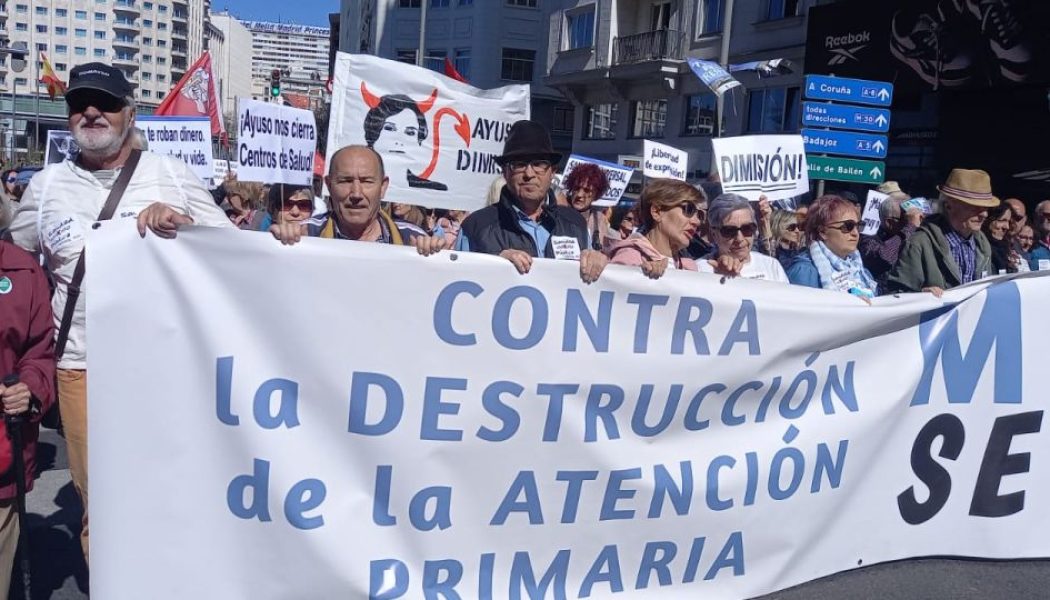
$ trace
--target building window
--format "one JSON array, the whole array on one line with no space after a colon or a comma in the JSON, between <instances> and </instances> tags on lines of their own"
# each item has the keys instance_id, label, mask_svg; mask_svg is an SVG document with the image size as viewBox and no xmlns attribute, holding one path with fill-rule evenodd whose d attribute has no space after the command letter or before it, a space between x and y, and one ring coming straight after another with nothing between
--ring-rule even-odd
<instances>
[{"instance_id":1,"label":"building window","mask_svg":"<svg viewBox=\"0 0 1050 600\"><path fill-rule=\"evenodd\" d=\"M64 8L56 8L55 11L56 17L64 18L68 16L68 10Z\"/></svg>"},{"instance_id":2,"label":"building window","mask_svg":"<svg viewBox=\"0 0 1050 600\"><path fill-rule=\"evenodd\" d=\"M632 102L632 118L631 137L640 138L656 138L663 137L665 128L667 111L667 102L664 98L659 100L645 100Z\"/></svg>"},{"instance_id":3,"label":"building window","mask_svg":"<svg viewBox=\"0 0 1050 600\"><path fill-rule=\"evenodd\" d=\"M570 106L555 106L553 109L553 115L552 132L567 133L572 133L574 124L574 109Z\"/></svg>"},{"instance_id":4,"label":"building window","mask_svg":"<svg viewBox=\"0 0 1050 600\"><path fill-rule=\"evenodd\" d=\"M93 55L94 53L94 57L100 58L104 58L106 56L106 52L105 49L95 49Z\"/></svg>"},{"instance_id":5,"label":"building window","mask_svg":"<svg viewBox=\"0 0 1050 600\"><path fill-rule=\"evenodd\" d=\"M95 31L94 34L94 38L97 39L102 40L106 39L106 32L104 31Z\"/></svg>"},{"instance_id":6,"label":"building window","mask_svg":"<svg viewBox=\"0 0 1050 600\"><path fill-rule=\"evenodd\" d=\"M468 80L470 75L471 55L471 48L459 48L454 50L454 65L457 72Z\"/></svg>"},{"instance_id":7,"label":"building window","mask_svg":"<svg viewBox=\"0 0 1050 600\"><path fill-rule=\"evenodd\" d=\"M46 43L37 43L36 46L36 50L39 52L47 52L48 50L48 44ZM38 67L42 66L38 60Z\"/></svg>"},{"instance_id":8,"label":"building window","mask_svg":"<svg viewBox=\"0 0 1050 600\"><path fill-rule=\"evenodd\" d=\"M166 93L167 92L162 91L158 91L157 93L157 97L158 99L162 99L165 97Z\"/></svg>"},{"instance_id":9,"label":"building window","mask_svg":"<svg viewBox=\"0 0 1050 600\"><path fill-rule=\"evenodd\" d=\"M15 12L19 14L24 14L28 13L28 5L22 4L16 4L15 8Z\"/></svg>"},{"instance_id":10,"label":"building window","mask_svg":"<svg viewBox=\"0 0 1050 600\"><path fill-rule=\"evenodd\" d=\"M667 1L663 2L655 3L651 6L650 31L655 31L666 30L670 28L671 15L672 9L671 2Z\"/></svg>"},{"instance_id":11,"label":"building window","mask_svg":"<svg viewBox=\"0 0 1050 600\"><path fill-rule=\"evenodd\" d=\"M152 74L148 72L143 72L141 76L143 81L151 81L152 79Z\"/></svg>"},{"instance_id":12,"label":"building window","mask_svg":"<svg viewBox=\"0 0 1050 600\"><path fill-rule=\"evenodd\" d=\"M145 98L149 98L152 96L152 92L149 90L143 90L142 93L142 97Z\"/></svg>"},{"instance_id":13,"label":"building window","mask_svg":"<svg viewBox=\"0 0 1050 600\"><path fill-rule=\"evenodd\" d=\"M396 52L396 61L411 64L416 64L416 59L417 49L398 49Z\"/></svg>"},{"instance_id":14,"label":"building window","mask_svg":"<svg viewBox=\"0 0 1050 600\"><path fill-rule=\"evenodd\" d=\"M157 75L157 78L158 82L166 82L167 78L167 76L166 75L161 73ZM158 61L159 63L159 58Z\"/></svg>"},{"instance_id":15,"label":"building window","mask_svg":"<svg viewBox=\"0 0 1050 600\"><path fill-rule=\"evenodd\" d=\"M458 3L459 6L470 6L474 4L473 0L459 0Z\"/></svg>"},{"instance_id":16,"label":"building window","mask_svg":"<svg viewBox=\"0 0 1050 600\"><path fill-rule=\"evenodd\" d=\"M15 25L15 30L23 32L28 31L28 24L26 23L17 22Z\"/></svg>"},{"instance_id":17,"label":"building window","mask_svg":"<svg viewBox=\"0 0 1050 600\"><path fill-rule=\"evenodd\" d=\"M163 31L167 30L167 24L163 22L158 22L157 25L157 29Z\"/></svg>"},{"instance_id":18,"label":"building window","mask_svg":"<svg viewBox=\"0 0 1050 600\"><path fill-rule=\"evenodd\" d=\"M75 37L82 38L86 38L87 36L87 29L78 28L76 29L75 30Z\"/></svg>"},{"instance_id":19,"label":"building window","mask_svg":"<svg viewBox=\"0 0 1050 600\"><path fill-rule=\"evenodd\" d=\"M502 59L501 78L505 80L530 82L533 78L533 69L536 51L530 50L507 48L502 48Z\"/></svg>"},{"instance_id":20,"label":"building window","mask_svg":"<svg viewBox=\"0 0 1050 600\"><path fill-rule=\"evenodd\" d=\"M168 6L164 5L160 5L159 7L158 5L158 12L161 14L166 14L168 11Z\"/></svg>"},{"instance_id":21,"label":"building window","mask_svg":"<svg viewBox=\"0 0 1050 600\"><path fill-rule=\"evenodd\" d=\"M66 71L68 67L66 63L55 63L55 69L58 71Z\"/></svg>"},{"instance_id":22,"label":"building window","mask_svg":"<svg viewBox=\"0 0 1050 600\"><path fill-rule=\"evenodd\" d=\"M153 3L151 2L144 2L143 6L145 10L152 10L153 8Z\"/></svg>"},{"instance_id":23,"label":"building window","mask_svg":"<svg viewBox=\"0 0 1050 600\"><path fill-rule=\"evenodd\" d=\"M800 0L768 0L767 19L772 20L796 16L799 14L800 4Z\"/></svg>"},{"instance_id":24,"label":"building window","mask_svg":"<svg viewBox=\"0 0 1050 600\"><path fill-rule=\"evenodd\" d=\"M148 19L144 19L142 22L143 27L146 28L152 28L153 24L153 21Z\"/></svg>"},{"instance_id":25,"label":"building window","mask_svg":"<svg viewBox=\"0 0 1050 600\"><path fill-rule=\"evenodd\" d=\"M19 77L15 79L15 84L19 86L23 86L27 85L28 81L26 78Z\"/></svg>"},{"instance_id":26,"label":"building window","mask_svg":"<svg viewBox=\"0 0 1050 600\"><path fill-rule=\"evenodd\" d=\"M572 12L566 14L568 35L568 49L592 48L594 41L594 33L595 11L594 5L592 5L582 11Z\"/></svg>"},{"instance_id":27,"label":"building window","mask_svg":"<svg viewBox=\"0 0 1050 600\"><path fill-rule=\"evenodd\" d=\"M724 0L701 0L698 4L698 14L696 31L698 36L712 34L721 32L723 27L724 11Z\"/></svg>"},{"instance_id":28,"label":"building window","mask_svg":"<svg viewBox=\"0 0 1050 600\"><path fill-rule=\"evenodd\" d=\"M153 39L150 37L144 37L143 39L142 37L142 42L143 46L152 46L153 44Z\"/></svg>"},{"instance_id":29,"label":"building window","mask_svg":"<svg viewBox=\"0 0 1050 600\"><path fill-rule=\"evenodd\" d=\"M398 8L421 8L421 0L398 0Z\"/></svg>"},{"instance_id":30,"label":"building window","mask_svg":"<svg viewBox=\"0 0 1050 600\"><path fill-rule=\"evenodd\" d=\"M157 47L161 47L162 48L167 47L167 40L159 39L156 43Z\"/></svg>"},{"instance_id":31,"label":"building window","mask_svg":"<svg viewBox=\"0 0 1050 600\"><path fill-rule=\"evenodd\" d=\"M87 18L87 12L83 10L76 10L75 13L75 18L78 19L86 20Z\"/></svg>"},{"instance_id":32,"label":"building window","mask_svg":"<svg viewBox=\"0 0 1050 600\"><path fill-rule=\"evenodd\" d=\"M148 54L144 54L141 59L143 63L152 63L152 56Z\"/></svg>"},{"instance_id":33,"label":"building window","mask_svg":"<svg viewBox=\"0 0 1050 600\"><path fill-rule=\"evenodd\" d=\"M61 54L63 55L68 54L68 47L69 46L60 44L55 46L55 53L57 54Z\"/></svg>"},{"instance_id":34,"label":"building window","mask_svg":"<svg viewBox=\"0 0 1050 600\"><path fill-rule=\"evenodd\" d=\"M104 13L100 13L96 12L95 14L94 12L94 20L97 21L105 21L106 19L106 14Z\"/></svg>"},{"instance_id":35,"label":"building window","mask_svg":"<svg viewBox=\"0 0 1050 600\"><path fill-rule=\"evenodd\" d=\"M717 100L715 94L705 93L685 97L685 121L682 135L714 135L716 127Z\"/></svg>"},{"instance_id":36,"label":"building window","mask_svg":"<svg viewBox=\"0 0 1050 600\"><path fill-rule=\"evenodd\" d=\"M157 57L156 60L156 64L159 65L166 65L167 63L167 58L165 57Z\"/></svg>"},{"instance_id":37,"label":"building window","mask_svg":"<svg viewBox=\"0 0 1050 600\"><path fill-rule=\"evenodd\" d=\"M430 0L430 6L436 8L447 8L450 4L450 0Z\"/></svg>"},{"instance_id":38,"label":"building window","mask_svg":"<svg viewBox=\"0 0 1050 600\"><path fill-rule=\"evenodd\" d=\"M537 0L506 0L506 4L509 6L536 8L537 6Z\"/></svg>"},{"instance_id":39,"label":"building window","mask_svg":"<svg viewBox=\"0 0 1050 600\"><path fill-rule=\"evenodd\" d=\"M75 52L74 52L76 56L86 56L87 54L87 49L84 47L75 47Z\"/></svg>"},{"instance_id":40,"label":"building window","mask_svg":"<svg viewBox=\"0 0 1050 600\"><path fill-rule=\"evenodd\" d=\"M47 33L48 29L49 28L45 25L36 25L35 29L37 33Z\"/></svg>"},{"instance_id":41,"label":"building window","mask_svg":"<svg viewBox=\"0 0 1050 600\"><path fill-rule=\"evenodd\" d=\"M771 132L797 132L800 112L799 99L800 89L796 87L790 88L769 88L750 91L748 95L748 132L754 133Z\"/></svg>"},{"instance_id":42,"label":"building window","mask_svg":"<svg viewBox=\"0 0 1050 600\"><path fill-rule=\"evenodd\" d=\"M45 17L48 13L48 9L45 7L38 6L34 8L37 15L45 15Z\"/></svg>"},{"instance_id":43,"label":"building window","mask_svg":"<svg viewBox=\"0 0 1050 600\"><path fill-rule=\"evenodd\" d=\"M69 35L68 34L68 28L64 27L56 27L55 30L56 35L63 36Z\"/></svg>"},{"instance_id":44,"label":"building window","mask_svg":"<svg viewBox=\"0 0 1050 600\"><path fill-rule=\"evenodd\" d=\"M584 139L590 139L599 140L616 138L616 132L618 108L618 104L612 103L610 104L604 104L588 106L586 114L586 120L584 124Z\"/></svg>"},{"instance_id":45,"label":"building window","mask_svg":"<svg viewBox=\"0 0 1050 600\"><path fill-rule=\"evenodd\" d=\"M445 49L427 49L424 61L424 67L436 72L443 73L444 71L444 63L447 53Z\"/></svg>"}]
</instances>

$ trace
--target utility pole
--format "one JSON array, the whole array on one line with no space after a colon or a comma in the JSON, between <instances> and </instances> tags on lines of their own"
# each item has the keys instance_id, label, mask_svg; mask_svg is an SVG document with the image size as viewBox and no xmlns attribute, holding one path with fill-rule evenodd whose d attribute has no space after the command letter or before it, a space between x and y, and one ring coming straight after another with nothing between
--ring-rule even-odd
<instances>
[{"instance_id":1,"label":"utility pole","mask_svg":"<svg viewBox=\"0 0 1050 600\"><path fill-rule=\"evenodd\" d=\"M421 18L420 26L419 45L418 53L416 59L417 66L425 66L424 60L427 13L428 4L430 0L420 0Z\"/></svg>"},{"instance_id":2,"label":"utility pole","mask_svg":"<svg viewBox=\"0 0 1050 600\"><path fill-rule=\"evenodd\" d=\"M729 58L732 29L732 20L734 9L734 0L726 0L724 10L719 61L720 64L728 73L729 69ZM722 137L724 129L724 119L725 95L728 91L717 95L717 119L718 123L717 132L717 137Z\"/></svg>"}]
</instances>

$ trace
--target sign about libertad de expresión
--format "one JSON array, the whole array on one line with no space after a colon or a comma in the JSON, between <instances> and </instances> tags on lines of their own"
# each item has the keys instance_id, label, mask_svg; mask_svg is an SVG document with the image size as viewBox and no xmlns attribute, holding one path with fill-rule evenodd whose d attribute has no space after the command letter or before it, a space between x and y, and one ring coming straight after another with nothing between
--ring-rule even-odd
<instances>
[{"instance_id":1,"label":"sign about libertad de expresi\u00f3n","mask_svg":"<svg viewBox=\"0 0 1050 600\"><path fill-rule=\"evenodd\" d=\"M176 239L140 238L132 223L108 222L88 233L91 396L107 400L92 407L92 592L108 600L200 598L639 598L749 598L856 567L916 556L949 555L1002 559L1050 556L1050 464L1043 421L1046 396L1042 365L1050 350L1050 324L1045 308L1050 274L994 277L944 293L875 298L872 306L847 294L677 270L652 283L638 269L610 265L595 284L583 285L575 262L537 259L524 277L496 256L445 252L424 258L408 247L309 238L289 248L267 236L204 228L181 229ZM286 318L294 305L325 316L323 328ZM259 263L280 276L259 278Z\"/></svg>"},{"instance_id":2,"label":"sign about libertad de expresi\u00f3n","mask_svg":"<svg viewBox=\"0 0 1050 600\"><path fill-rule=\"evenodd\" d=\"M303 185L310 185L313 177L313 163L317 142L317 129L314 115L311 111L238 97L238 134L235 155L237 160L236 171L240 180Z\"/></svg>"}]
</instances>

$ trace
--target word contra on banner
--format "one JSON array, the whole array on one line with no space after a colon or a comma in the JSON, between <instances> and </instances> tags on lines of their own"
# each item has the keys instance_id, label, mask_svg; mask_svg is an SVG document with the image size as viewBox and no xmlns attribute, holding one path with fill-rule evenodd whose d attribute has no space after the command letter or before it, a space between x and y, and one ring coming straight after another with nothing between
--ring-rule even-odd
<instances>
[{"instance_id":1,"label":"word contra on banner","mask_svg":"<svg viewBox=\"0 0 1050 600\"><path fill-rule=\"evenodd\" d=\"M737 193L751 200L758 200L762 195L773 201L797 196L809 192L809 176L801 135L761 135L711 139L722 188L727 193Z\"/></svg>"},{"instance_id":2,"label":"word contra on banner","mask_svg":"<svg viewBox=\"0 0 1050 600\"><path fill-rule=\"evenodd\" d=\"M235 153L237 161L236 171L242 180L303 185L310 185L313 177L313 163L317 142L317 133L315 117L311 111L238 97L238 135Z\"/></svg>"},{"instance_id":3,"label":"word contra on banner","mask_svg":"<svg viewBox=\"0 0 1050 600\"><path fill-rule=\"evenodd\" d=\"M136 118L136 124L145 134L150 152L169 155L184 161L196 175L206 182L212 177L212 142L210 121L208 117L165 117L141 116Z\"/></svg>"},{"instance_id":4,"label":"word contra on banner","mask_svg":"<svg viewBox=\"0 0 1050 600\"><path fill-rule=\"evenodd\" d=\"M667 145L647 140L643 141L643 175L647 177L668 178L685 181L687 176L688 160L687 152Z\"/></svg>"},{"instance_id":5,"label":"word contra on banner","mask_svg":"<svg viewBox=\"0 0 1050 600\"><path fill-rule=\"evenodd\" d=\"M529 86L517 84L488 90L478 89L427 69L373 56L337 53L327 159L338 149L350 144L368 145L382 155L390 182L387 196L401 202L436 208L475 210L483 207L489 186L502 172L495 159L501 155L510 127L517 121L530 118Z\"/></svg>"},{"instance_id":6,"label":"word contra on banner","mask_svg":"<svg viewBox=\"0 0 1050 600\"><path fill-rule=\"evenodd\" d=\"M616 205L624 193L634 172L634 168L607 162L585 156L573 154L568 159L564 168L561 181L569 175L577 165L587 163L594 164L600 167L607 179L609 187L605 194L594 202L592 206L603 207Z\"/></svg>"}]
</instances>

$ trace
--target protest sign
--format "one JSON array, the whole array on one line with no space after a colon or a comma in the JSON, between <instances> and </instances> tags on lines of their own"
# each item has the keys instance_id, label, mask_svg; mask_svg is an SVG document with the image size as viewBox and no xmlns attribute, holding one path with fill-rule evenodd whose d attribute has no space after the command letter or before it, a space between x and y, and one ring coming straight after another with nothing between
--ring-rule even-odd
<instances>
[{"instance_id":1,"label":"protest sign","mask_svg":"<svg viewBox=\"0 0 1050 600\"><path fill-rule=\"evenodd\" d=\"M867 196L865 205L862 216L862 235L873 235L877 232L881 225L881 219L880 210L882 203L889 199L889 195L873 190L869 190Z\"/></svg>"},{"instance_id":2,"label":"protest sign","mask_svg":"<svg viewBox=\"0 0 1050 600\"><path fill-rule=\"evenodd\" d=\"M685 181L688 164L688 156L687 152L673 147L648 140L643 141L643 175L647 177L668 178Z\"/></svg>"},{"instance_id":3,"label":"protest sign","mask_svg":"<svg viewBox=\"0 0 1050 600\"><path fill-rule=\"evenodd\" d=\"M616 206L626 189L634 170L633 168L620 165L580 155L572 154L567 161L562 176L562 183L578 164L589 163L599 166L608 180L609 188L604 195L592 204L596 207Z\"/></svg>"},{"instance_id":4,"label":"protest sign","mask_svg":"<svg viewBox=\"0 0 1050 600\"><path fill-rule=\"evenodd\" d=\"M45 151L45 165L62 162L64 160L76 160L79 153L79 147L71 132L63 130L49 130L48 133L47 145Z\"/></svg>"},{"instance_id":5,"label":"protest sign","mask_svg":"<svg viewBox=\"0 0 1050 600\"><path fill-rule=\"evenodd\" d=\"M238 97L238 136L235 154L237 159L236 169L239 180L310 185L313 177L313 163L317 142L317 129L314 115L311 111Z\"/></svg>"},{"instance_id":6,"label":"protest sign","mask_svg":"<svg viewBox=\"0 0 1050 600\"><path fill-rule=\"evenodd\" d=\"M372 56L337 53L326 161L338 149L349 144L369 145L382 155L390 181L386 199L435 208L474 210L484 207L489 186L502 172L495 159L501 155L510 126L530 115L530 86L518 84L486 90L479 89L424 68Z\"/></svg>"},{"instance_id":7,"label":"protest sign","mask_svg":"<svg viewBox=\"0 0 1050 600\"><path fill-rule=\"evenodd\" d=\"M213 167L211 175L211 180L214 186L216 187L222 184L229 172L236 174L236 170L232 168L231 162L227 159L213 159L212 164Z\"/></svg>"},{"instance_id":8,"label":"protest sign","mask_svg":"<svg viewBox=\"0 0 1050 600\"><path fill-rule=\"evenodd\" d=\"M771 201L800 195L809 191L808 169L801 135L759 135L712 139L716 162L724 192L741 194L751 200L757 200L764 195Z\"/></svg>"},{"instance_id":9,"label":"protest sign","mask_svg":"<svg viewBox=\"0 0 1050 600\"><path fill-rule=\"evenodd\" d=\"M687 60L689 66L696 76L716 94L721 95L725 92L733 88L742 85L719 64L715 62L689 57Z\"/></svg>"},{"instance_id":10,"label":"protest sign","mask_svg":"<svg viewBox=\"0 0 1050 600\"><path fill-rule=\"evenodd\" d=\"M200 598L507 598L602 597L645 598L749 598L858 566L918 556L1045 557L1050 551L1045 525L1050 517L1050 482L1042 363L1050 351L1050 336L1026 334L1050 329L1050 275L1034 273L988 279L944 293L875 298L873 307L849 295L801 287L675 271L652 283L638 269L610 265L596 284L583 285L574 262L537 259L525 278L496 256L446 252L425 258L404 247L309 238L288 249L266 236L203 228L184 228L176 240L140 239L133 223L106 222L88 234L87 320L91 329L89 397L107 399L91 407L92 593L108 600ZM287 318L288 306L308 306L327 317L323 328ZM259 263L281 276L280 283L257 274Z\"/></svg>"},{"instance_id":11,"label":"protest sign","mask_svg":"<svg viewBox=\"0 0 1050 600\"><path fill-rule=\"evenodd\" d=\"M213 174L213 160L211 130L211 124L208 117L172 117L138 116L135 125L142 130L146 137L149 151L157 154L168 155L183 161L204 182L210 181Z\"/></svg>"}]
</instances>

